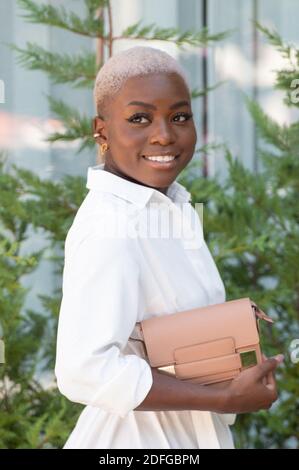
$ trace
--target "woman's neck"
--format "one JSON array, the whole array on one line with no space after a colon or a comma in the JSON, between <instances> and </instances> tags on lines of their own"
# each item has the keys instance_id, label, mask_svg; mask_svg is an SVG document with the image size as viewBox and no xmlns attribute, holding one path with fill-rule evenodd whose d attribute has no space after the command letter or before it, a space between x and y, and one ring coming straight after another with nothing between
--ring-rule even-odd
<instances>
[{"instance_id":1,"label":"woman's neck","mask_svg":"<svg viewBox=\"0 0 299 470\"><path fill-rule=\"evenodd\" d=\"M154 189L155 189L166 195L167 193L168 187L164 188L161 188L150 186L140 182L139 181L124 173L119 170L109 166L109 163L108 165L106 161L103 168L106 172L107 171L128 181L138 184L142 186L148 187Z\"/></svg>"}]
</instances>

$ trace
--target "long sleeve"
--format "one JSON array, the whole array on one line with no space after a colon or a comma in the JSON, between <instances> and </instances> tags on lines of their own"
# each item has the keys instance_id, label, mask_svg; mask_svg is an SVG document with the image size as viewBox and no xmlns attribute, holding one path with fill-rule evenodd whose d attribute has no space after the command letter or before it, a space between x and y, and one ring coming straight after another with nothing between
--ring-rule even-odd
<instances>
[{"instance_id":1,"label":"long sleeve","mask_svg":"<svg viewBox=\"0 0 299 470\"><path fill-rule=\"evenodd\" d=\"M106 238L94 233L83 236L67 238L65 245L65 261L63 277L63 294L59 317L55 372L59 391L72 401L100 408L123 417L142 402L150 390L153 380L150 366L145 360L134 354L124 355L121 351L125 346L137 320L140 302L139 295L139 267L133 248L135 242L127 238Z\"/></svg>"}]
</instances>

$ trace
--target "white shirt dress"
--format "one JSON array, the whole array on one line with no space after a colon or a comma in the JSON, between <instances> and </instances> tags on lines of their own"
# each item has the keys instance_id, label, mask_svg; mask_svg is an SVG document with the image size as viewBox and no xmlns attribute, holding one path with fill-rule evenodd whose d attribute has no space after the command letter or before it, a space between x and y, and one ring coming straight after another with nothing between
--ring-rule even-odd
<instances>
[{"instance_id":1,"label":"white shirt dress","mask_svg":"<svg viewBox=\"0 0 299 470\"><path fill-rule=\"evenodd\" d=\"M58 326L55 372L58 388L69 400L86 405L64 446L65 449L177 449L234 448L229 424L233 424L235 416L195 410L167 411L133 411L147 396L153 382L151 369L138 342L129 340L136 322L157 315L163 315L225 301L225 289L216 266L202 235L200 220L190 202L191 194L175 180L169 187L166 195L157 190L128 181L105 170L103 163L88 169L87 187L89 191L78 211L66 238L63 280L63 293Z\"/></svg>"}]
</instances>

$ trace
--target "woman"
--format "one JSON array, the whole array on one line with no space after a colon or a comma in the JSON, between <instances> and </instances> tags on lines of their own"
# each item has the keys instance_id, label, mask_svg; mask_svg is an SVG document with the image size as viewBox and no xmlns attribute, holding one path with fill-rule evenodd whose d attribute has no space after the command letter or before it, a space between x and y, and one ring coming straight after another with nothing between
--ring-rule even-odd
<instances>
[{"instance_id":1,"label":"woman","mask_svg":"<svg viewBox=\"0 0 299 470\"><path fill-rule=\"evenodd\" d=\"M128 340L136 322L154 315L161 315L225 301L225 290L214 261L200 233L198 218L197 229L191 228L191 220L196 212L190 204L190 193L175 180L192 158L197 138L192 113L190 93L186 77L178 62L166 53L150 47L133 47L110 58L97 74L94 93L97 113L94 123L95 138L104 155L104 162L88 170L87 185L89 192L79 210L66 238L62 301L59 320L57 343L56 373L59 390L72 401L86 405L64 448L166 448L233 448L233 443L228 424L232 424L234 414L269 408L277 396L273 372L281 358L271 359L242 373L227 386L202 386L181 381L151 368L137 342ZM175 237L149 234L150 229L158 227L157 219L176 230L180 226L187 230ZM187 206L192 209L188 216L182 208Z\"/></svg>"}]
</instances>

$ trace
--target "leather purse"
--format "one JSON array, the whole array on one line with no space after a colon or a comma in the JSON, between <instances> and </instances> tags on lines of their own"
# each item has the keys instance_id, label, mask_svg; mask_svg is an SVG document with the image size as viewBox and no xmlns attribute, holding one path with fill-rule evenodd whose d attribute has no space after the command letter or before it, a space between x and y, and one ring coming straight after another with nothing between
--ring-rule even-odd
<instances>
[{"instance_id":1,"label":"leather purse","mask_svg":"<svg viewBox=\"0 0 299 470\"><path fill-rule=\"evenodd\" d=\"M243 298L227 302L165 315L152 317L137 323L129 339L142 342L146 358L151 366L164 373L172 375L181 380L188 381L205 385L231 380L237 376L242 370L262 362L259 333L259 320L264 320L270 323L274 322L249 298Z\"/></svg>"}]
</instances>

